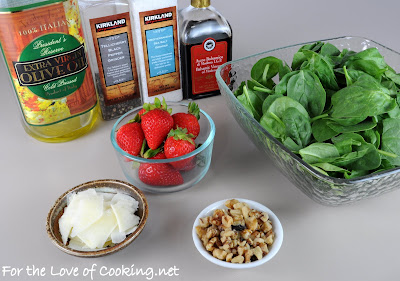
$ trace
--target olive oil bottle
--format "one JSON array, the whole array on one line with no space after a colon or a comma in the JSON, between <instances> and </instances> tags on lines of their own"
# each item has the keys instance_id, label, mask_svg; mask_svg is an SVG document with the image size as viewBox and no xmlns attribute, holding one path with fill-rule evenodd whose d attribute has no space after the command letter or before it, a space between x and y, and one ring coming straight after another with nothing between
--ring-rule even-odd
<instances>
[{"instance_id":1,"label":"olive oil bottle","mask_svg":"<svg viewBox=\"0 0 400 281\"><path fill-rule=\"evenodd\" d=\"M210 5L210 0L191 0L191 5L184 9L180 13L180 46L182 70L182 86L185 99L196 99L220 94L215 75L217 68L224 63L232 59L232 31L228 22L215 8Z\"/></svg>"},{"instance_id":2,"label":"olive oil bottle","mask_svg":"<svg viewBox=\"0 0 400 281\"><path fill-rule=\"evenodd\" d=\"M34 0L16 1L0 0L0 36L1 48L8 71L21 112L24 130L31 136L41 141L50 142L61 142L75 139L90 130L95 123L99 111L96 92L86 53L78 5L77 0Z\"/></svg>"}]
</instances>

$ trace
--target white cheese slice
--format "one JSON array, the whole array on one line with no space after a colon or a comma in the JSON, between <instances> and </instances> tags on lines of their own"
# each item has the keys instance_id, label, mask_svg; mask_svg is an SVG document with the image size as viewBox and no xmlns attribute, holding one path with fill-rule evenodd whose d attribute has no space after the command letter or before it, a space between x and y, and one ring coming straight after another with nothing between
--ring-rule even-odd
<instances>
[{"instance_id":1,"label":"white cheese slice","mask_svg":"<svg viewBox=\"0 0 400 281\"><path fill-rule=\"evenodd\" d=\"M70 194L67 198L67 206L69 206L77 194L74 192Z\"/></svg>"},{"instance_id":2,"label":"white cheese slice","mask_svg":"<svg viewBox=\"0 0 400 281\"><path fill-rule=\"evenodd\" d=\"M111 232L111 239L114 244L120 243L125 240L126 236L125 232L119 232L117 227L113 232L112 234Z\"/></svg>"},{"instance_id":3,"label":"white cheese slice","mask_svg":"<svg viewBox=\"0 0 400 281\"><path fill-rule=\"evenodd\" d=\"M138 227L137 225L127 230L126 231L126 235L128 235L134 232ZM138 218L139 220L139 217Z\"/></svg>"},{"instance_id":4,"label":"white cheese slice","mask_svg":"<svg viewBox=\"0 0 400 281\"><path fill-rule=\"evenodd\" d=\"M93 250L91 249L77 237L73 237L75 238L70 239L68 246L69 248L80 251L89 251Z\"/></svg>"},{"instance_id":5,"label":"white cheese slice","mask_svg":"<svg viewBox=\"0 0 400 281\"><path fill-rule=\"evenodd\" d=\"M104 197L104 201L107 202L111 202L112 199L115 195L115 193L101 192L102 193L98 193L100 194Z\"/></svg>"},{"instance_id":6,"label":"white cheese slice","mask_svg":"<svg viewBox=\"0 0 400 281\"><path fill-rule=\"evenodd\" d=\"M103 248L108 238L117 226L117 222L114 214L112 210L108 208L108 210L104 212L103 216L89 227L84 230L77 235L88 247L92 249L99 248Z\"/></svg>"},{"instance_id":7,"label":"white cheese slice","mask_svg":"<svg viewBox=\"0 0 400 281\"><path fill-rule=\"evenodd\" d=\"M139 223L139 221L138 217L134 215L134 210L130 208L126 208L126 205L123 203L117 202L119 203L113 204L111 205L112 209L113 210L118 223L118 228L120 232L125 232L126 230L131 228L135 226Z\"/></svg>"},{"instance_id":8,"label":"white cheese slice","mask_svg":"<svg viewBox=\"0 0 400 281\"><path fill-rule=\"evenodd\" d=\"M111 209L111 202L109 201L104 201L104 210Z\"/></svg>"},{"instance_id":9,"label":"white cheese slice","mask_svg":"<svg viewBox=\"0 0 400 281\"><path fill-rule=\"evenodd\" d=\"M132 197L131 196L120 193L117 193L113 198L112 197L111 204L115 204L117 203L122 204L134 210L135 213L138 208L138 201L137 201Z\"/></svg>"},{"instance_id":10,"label":"white cheese slice","mask_svg":"<svg viewBox=\"0 0 400 281\"><path fill-rule=\"evenodd\" d=\"M64 213L61 217L59 221L59 228L61 236L62 236L63 244L66 245L70 234L73 227L74 221L75 212L77 209L79 203L79 199L75 193L72 193L67 199L68 205L64 209Z\"/></svg>"},{"instance_id":11,"label":"white cheese slice","mask_svg":"<svg viewBox=\"0 0 400 281\"><path fill-rule=\"evenodd\" d=\"M104 206L104 200L103 196L99 195L92 189L78 194L79 203L77 209L76 209L73 223L73 227L70 235L72 238L83 231L89 227L98 220L100 219L103 214ZM93 191L94 193L88 191Z\"/></svg>"},{"instance_id":12,"label":"white cheese slice","mask_svg":"<svg viewBox=\"0 0 400 281\"><path fill-rule=\"evenodd\" d=\"M64 214L59 220L59 229L62 239L63 244L66 245L70 234L72 229L72 223L71 218L67 216Z\"/></svg>"}]
</instances>

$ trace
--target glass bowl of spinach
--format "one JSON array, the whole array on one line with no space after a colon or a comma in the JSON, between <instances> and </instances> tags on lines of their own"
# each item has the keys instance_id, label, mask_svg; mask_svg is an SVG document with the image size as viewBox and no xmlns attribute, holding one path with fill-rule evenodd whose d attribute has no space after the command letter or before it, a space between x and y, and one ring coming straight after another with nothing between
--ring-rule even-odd
<instances>
[{"instance_id":1,"label":"glass bowl of spinach","mask_svg":"<svg viewBox=\"0 0 400 281\"><path fill-rule=\"evenodd\" d=\"M257 147L264 152L280 171L296 186L312 199L322 205L337 206L376 196L397 189L400 184L400 76L397 72L400 65L400 53L367 38L345 36L341 37L293 45L272 50L226 63L217 70L216 75L220 89L233 116Z\"/></svg>"}]
</instances>

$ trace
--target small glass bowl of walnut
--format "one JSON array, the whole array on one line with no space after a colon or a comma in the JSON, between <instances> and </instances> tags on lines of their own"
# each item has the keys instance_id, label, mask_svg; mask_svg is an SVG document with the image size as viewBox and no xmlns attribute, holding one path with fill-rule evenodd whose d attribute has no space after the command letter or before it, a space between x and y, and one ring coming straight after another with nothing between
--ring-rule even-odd
<instances>
[{"instance_id":1,"label":"small glass bowl of walnut","mask_svg":"<svg viewBox=\"0 0 400 281\"><path fill-rule=\"evenodd\" d=\"M269 209L261 204L250 200L242 199L229 199L216 202L207 207L198 215L193 226L192 234L194 243L199 252L208 260L220 266L231 268L250 268L258 266L266 262L276 255L280 248L283 240L283 228L277 216Z\"/></svg>"}]
</instances>

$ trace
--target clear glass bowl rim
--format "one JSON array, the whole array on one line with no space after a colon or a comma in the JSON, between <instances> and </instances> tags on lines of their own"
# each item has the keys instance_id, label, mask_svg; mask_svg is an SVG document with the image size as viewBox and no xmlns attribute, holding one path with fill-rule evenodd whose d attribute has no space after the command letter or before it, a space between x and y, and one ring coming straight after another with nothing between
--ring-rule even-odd
<instances>
[{"instance_id":1,"label":"clear glass bowl rim","mask_svg":"<svg viewBox=\"0 0 400 281\"><path fill-rule=\"evenodd\" d=\"M298 46L299 47L306 44L310 44L321 41L321 42L338 40L341 39L349 39L355 38L371 42L400 56L400 53L375 41L364 37L356 36L340 36L337 37L312 41L302 43L298 43L273 49L248 56L227 62L218 67L216 74L216 78L220 86L222 85L225 91L236 104L243 108L243 111L247 119L260 130L272 141L283 150L287 152L291 157L310 173L314 176L324 181L337 183L338 184L351 184L378 179L389 175L398 173L400 171L400 167L395 168L351 179L337 178L325 175L314 169L286 147L274 137L254 119L237 99L222 78L221 73L222 69L228 65L238 63L253 57L264 55L267 55L272 52Z\"/></svg>"},{"instance_id":2,"label":"clear glass bowl rim","mask_svg":"<svg viewBox=\"0 0 400 281\"><path fill-rule=\"evenodd\" d=\"M115 123L112 128L110 136L112 144L115 150L120 154L127 158L137 162L144 163L149 163L153 164L156 163L169 163L178 161L186 159L196 155L200 153L208 147L212 142L215 136L215 125L211 117L204 111L201 108L200 111L207 119L210 125L210 132L207 138L203 144L192 152L182 156L174 158L166 159L148 159L131 155L122 150L117 143L115 137L116 130L118 126L125 117L131 114L136 111L138 111L144 107L140 106L129 111L120 117ZM188 103L176 102L167 102L167 106L183 106L188 107Z\"/></svg>"}]
</instances>

